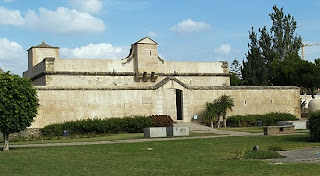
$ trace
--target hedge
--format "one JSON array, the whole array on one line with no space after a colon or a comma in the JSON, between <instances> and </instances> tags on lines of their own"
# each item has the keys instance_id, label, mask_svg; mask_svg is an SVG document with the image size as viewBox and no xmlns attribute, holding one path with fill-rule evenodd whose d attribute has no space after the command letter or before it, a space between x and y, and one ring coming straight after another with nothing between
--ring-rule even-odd
<instances>
[{"instance_id":1,"label":"hedge","mask_svg":"<svg viewBox=\"0 0 320 176\"><path fill-rule=\"evenodd\" d=\"M315 111L310 114L308 127L310 131L310 136L312 141L319 142L320 140L320 111Z\"/></svg>"},{"instance_id":2,"label":"hedge","mask_svg":"<svg viewBox=\"0 0 320 176\"><path fill-rule=\"evenodd\" d=\"M43 135L48 136L63 136L64 130L68 130L71 135L97 134L103 134L110 133L108 134L127 133L142 133L144 128L151 127L172 127L174 121L167 115L154 115L152 116L133 116L120 118L98 119L86 119L74 121L69 121L61 123L51 124L44 127L41 131Z\"/></svg>"},{"instance_id":3,"label":"hedge","mask_svg":"<svg viewBox=\"0 0 320 176\"><path fill-rule=\"evenodd\" d=\"M146 116L131 116L129 117L118 118L100 119L86 119L74 121L70 121L62 123L51 124L44 127L41 131L43 135L48 136L62 136L64 130L69 130L69 134L73 135L74 134L80 135L93 133L96 134L101 134L108 133L112 134L123 133L142 133L144 128L152 126L154 122L152 119Z\"/></svg>"},{"instance_id":4,"label":"hedge","mask_svg":"<svg viewBox=\"0 0 320 176\"><path fill-rule=\"evenodd\" d=\"M174 122L169 115L153 115L149 117L153 120L153 122L152 126L155 127L173 127L173 124Z\"/></svg>"},{"instance_id":5,"label":"hedge","mask_svg":"<svg viewBox=\"0 0 320 176\"><path fill-rule=\"evenodd\" d=\"M246 127L257 126L258 121L260 121L262 126L272 126L277 125L277 122L280 121L287 121L296 120L296 118L293 114L274 112L276 113L270 113L263 115L237 115L228 117L227 122L227 126L234 127Z\"/></svg>"}]
</instances>

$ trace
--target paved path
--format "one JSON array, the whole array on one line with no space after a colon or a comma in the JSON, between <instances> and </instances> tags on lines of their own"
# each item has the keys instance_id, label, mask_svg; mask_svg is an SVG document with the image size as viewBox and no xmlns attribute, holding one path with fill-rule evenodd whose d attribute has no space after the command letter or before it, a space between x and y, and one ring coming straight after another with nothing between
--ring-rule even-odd
<instances>
[{"instance_id":1,"label":"paved path","mask_svg":"<svg viewBox=\"0 0 320 176\"><path fill-rule=\"evenodd\" d=\"M226 135L218 135L216 136L202 136L188 137L184 137L164 138L150 138L136 139L122 140L104 141L84 142L79 142L61 143L57 143L37 144L32 144L14 145L10 145L10 148L18 148L37 147L41 147L60 146L70 146L89 145L109 144L129 143L149 142L158 141L166 141L179 140L198 139L218 138L219 137L226 137Z\"/></svg>"},{"instance_id":2,"label":"paved path","mask_svg":"<svg viewBox=\"0 0 320 176\"><path fill-rule=\"evenodd\" d=\"M262 133L257 133L239 132L229 131L217 130L217 129L194 123L184 122L177 122L179 123L175 123L174 126L188 126L190 131L194 132L203 133L213 133L221 135L238 136L261 136L264 134Z\"/></svg>"},{"instance_id":3,"label":"paved path","mask_svg":"<svg viewBox=\"0 0 320 176\"><path fill-rule=\"evenodd\" d=\"M279 154L286 157L287 158L271 159L271 164L281 164L284 162L303 163L316 163L320 162L320 148L316 148L316 147L314 148L306 148L294 150L286 151L279 151Z\"/></svg>"},{"instance_id":4,"label":"paved path","mask_svg":"<svg viewBox=\"0 0 320 176\"><path fill-rule=\"evenodd\" d=\"M215 136L205 136L185 137L163 138L149 138L139 139L121 140L105 141L83 142L58 143L36 144L13 145L10 145L10 148L18 148L37 147L41 147L60 146L64 146L89 145L108 144L129 143L147 142L160 141L180 140L195 139L199 139L216 138L220 137L237 136L261 136L264 134L260 133L252 133L242 132L224 131L211 128L206 126L200 125L194 123L178 122L180 123L175 123L174 126L188 126L190 131L194 132L203 133L210 133L219 134Z\"/></svg>"}]
</instances>

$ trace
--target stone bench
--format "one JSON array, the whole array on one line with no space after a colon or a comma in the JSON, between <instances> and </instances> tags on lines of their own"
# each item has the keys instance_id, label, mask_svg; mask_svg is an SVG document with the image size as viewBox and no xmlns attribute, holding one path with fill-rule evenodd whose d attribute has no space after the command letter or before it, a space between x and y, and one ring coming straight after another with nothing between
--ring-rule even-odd
<instances>
[{"instance_id":1,"label":"stone bench","mask_svg":"<svg viewBox=\"0 0 320 176\"><path fill-rule=\"evenodd\" d=\"M148 128L144 128L144 137L147 138L152 137L156 138L163 137L167 137L167 132L166 127L150 127Z\"/></svg>"},{"instance_id":2,"label":"stone bench","mask_svg":"<svg viewBox=\"0 0 320 176\"><path fill-rule=\"evenodd\" d=\"M168 137L183 136L189 136L189 128L187 127L167 127L167 135Z\"/></svg>"},{"instance_id":3,"label":"stone bench","mask_svg":"<svg viewBox=\"0 0 320 176\"><path fill-rule=\"evenodd\" d=\"M150 127L148 128L144 128L144 136L145 138L154 137L152 138L167 137L184 136L189 136L189 128L187 127Z\"/></svg>"},{"instance_id":4,"label":"stone bench","mask_svg":"<svg viewBox=\"0 0 320 176\"><path fill-rule=\"evenodd\" d=\"M285 126L267 126L263 127L264 133L264 135L272 135L287 134L293 133L295 132L294 130L294 126L292 125L289 125Z\"/></svg>"},{"instance_id":5,"label":"stone bench","mask_svg":"<svg viewBox=\"0 0 320 176\"><path fill-rule=\"evenodd\" d=\"M282 126L293 125L295 130L300 129L307 129L307 120L298 120L296 121L278 121L277 125Z\"/></svg>"}]
</instances>

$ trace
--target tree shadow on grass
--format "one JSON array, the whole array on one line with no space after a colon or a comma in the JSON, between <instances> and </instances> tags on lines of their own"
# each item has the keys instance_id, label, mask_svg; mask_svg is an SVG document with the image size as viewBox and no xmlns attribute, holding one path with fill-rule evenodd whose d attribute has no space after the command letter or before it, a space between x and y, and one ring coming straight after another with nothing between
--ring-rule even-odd
<instances>
[{"instance_id":1,"label":"tree shadow on grass","mask_svg":"<svg viewBox=\"0 0 320 176\"><path fill-rule=\"evenodd\" d=\"M12 151L12 150L18 150L19 148L11 147L9 146L9 151ZM0 152L5 152L3 151L3 147L0 147ZM20 148L21 149L21 148Z\"/></svg>"}]
</instances>

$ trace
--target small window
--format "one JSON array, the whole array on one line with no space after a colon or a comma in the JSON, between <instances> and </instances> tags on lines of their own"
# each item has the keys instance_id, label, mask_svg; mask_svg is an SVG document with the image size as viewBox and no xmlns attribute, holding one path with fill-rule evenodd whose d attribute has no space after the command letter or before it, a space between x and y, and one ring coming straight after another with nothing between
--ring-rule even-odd
<instances>
[{"instance_id":1,"label":"small window","mask_svg":"<svg viewBox=\"0 0 320 176\"><path fill-rule=\"evenodd\" d=\"M245 99L244 104L247 104L247 101Z\"/></svg>"},{"instance_id":2,"label":"small window","mask_svg":"<svg viewBox=\"0 0 320 176\"><path fill-rule=\"evenodd\" d=\"M150 52L150 57L151 55L151 50Z\"/></svg>"},{"instance_id":3,"label":"small window","mask_svg":"<svg viewBox=\"0 0 320 176\"><path fill-rule=\"evenodd\" d=\"M273 103L272 99L271 101L271 105Z\"/></svg>"}]
</instances>

